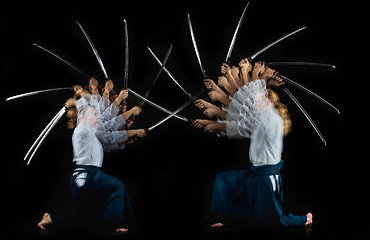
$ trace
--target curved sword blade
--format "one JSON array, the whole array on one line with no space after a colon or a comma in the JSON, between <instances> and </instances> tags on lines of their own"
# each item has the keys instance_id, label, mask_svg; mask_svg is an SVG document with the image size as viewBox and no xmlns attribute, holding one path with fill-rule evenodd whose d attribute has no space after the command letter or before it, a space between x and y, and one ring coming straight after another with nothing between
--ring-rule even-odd
<instances>
[{"instance_id":1,"label":"curved sword blade","mask_svg":"<svg viewBox=\"0 0 370 240\"><path fill-rule=\"evenodd\" d=\"M269 44L260 50L256 52L256 53L249 57L252 60L259 55L268 49L276 44L292 35L293 35L307 28L308 27L303 27L290 33L286 35L285 35L282 37Z\"/></svg>"},{"instance_id":2,"label":"curved sword blade","mask_svg":"<svg viewBox=\"0 0 370 240\"><path fill-rule=\"evenodd\" d=\"M180 89L190 98L193 96L185 90L176 80L172 74L168 71L166 67L163 67L163 69L167 74ZM158 64L162 67L163 65L154 53L150 48L150 47L147 46L147 48L151 54Z\"/></svg>"},{"instance_id":3,"label":"curved sword blade","mask_svg":"<svg viewBox=\"0 0 370 240\"><path fill-rule=\"evenodd\" d=\"M172 43L166 53L166 54L161 67L154 80L150 87L144 96L144 98L148 98L149 95L155 84L163 70L167 61L172 50ZM146 101L142 100L139 105L141 108L145 102Z\"/></svg>"},{"instance_id":4,"label":"curved sword blade","mask_svg":"<svg viewBox=\"0 0 370 240\"><path fill-rule=\"evenodd\" d=\"M49 89L34 91L17 95L10 97L9 97L5 100L8 101L12 100L29 96L40 94L40 93L51 92L65 90L72 90L72 88L70 87L64 87L60 88L57 88Z\"/></svg>"},{"instance_id":5,"label":"curved sword blade","mask_svg":"<svg viewBox=\"0 0 370 240\"><path fill-rule=\"evenodd\" d=\"M203 88L201 91L200 91L196 94L190 99L175 111L173 112L169 115L149 128L148 127L148 131L150 131L157 127L166 121L170 118L174 116L179 112L182 110L196 99L204 90Z\"/></svg>"},{"instance_id":6,"label":"curved sword blade","mask_svg":"<svg viewBox=\"0 0 370 240\"><path fill-rule=\"evenodd\" d=\"M187 12L187 20L191 37L193 45L200 68L202 72L204 79L209 78L209 76L206 72L202 64L198 48L196 42L195 37L193 31L192 25L189 12L188 14Z\"/></svg>"},{"instance_id":7,"label":"curved sword blade","mask_svg":"<svg viewBox=\"0 0 370 240\"><path fill-rule=\"evenodd\" d=\"M123 88L126 89L128 88L128 81L129 63L129 53L128 36L128 32L127 23L125 19L123 19L124 28L125 38L125 66L124 77Z\"/></svg>"},{"instance_id":8,"label":"curved sword blade","mask_svg":"<svg viewBox=\"0 0 370 240\"><path fill-rule=\"evenodd\" d=\"M41 46L38 44L35 43L32 45L46 52L55 57L69 66L81 74L85 79L89 80L91 77L91 76L87 74L79 68L74 65L70 62L66 60L50 50Z\"/></svg>"},{"instance_id":9,"label":"curved sword blade","mask_svg":"<svg viewBox=\"0 0 370 240\"><path fill-rule=\"evenodd\" d=\"M100 66L101 70L102 70L105 77L105 79L109 79L109 78L106 71L102 61L97 50L94 45L89 36L81 24L77 21L76 22L82 31L89 43L89 44L93 51Z\"/></svg>"},{"instance_id":10,"label":"curved sword blade","mask_svg":"<svg viewBox=\"0 0 370 240\"><path fill-rule=\"evenodd\" d=\"M321 63L309 62L270 62L266 64L269 66L309 66L322 67L337 68L334 65Z\"/></svg>"},{"instance_id":11,"label":"curved sword blade","mask_svg":"<svg viewBox=\"0 0 370 240\"><path fill-rule=\"evenodd\" d=\"M289 90L285 87L283 87L283 89L287 94L293 101L298 107L310 123L323 142L326 147L326 145L327 143L320 131L311 118L299 102Z\"/></svg>"},{"instance_id":12,"label":"curved sword blade","mask_svg":"<svg viewBox=\"0 0 370 240\"><path fill-rule=\"evenodd\" d=\"M64 114L66 112L66 108L64 106L56 115L43 131L36 140L27 153L24 159L25 161L27 158L27 157L32 150L32 149L35 145L38 141L38 143L31 155L27 163L28 166L30 162L40 146L47 136L57 123Z\"/></svg>"},{"instance_id":13,"label":"curved sword blade","mask_svg":"<svg viewBox=\"0 0 370 240\"><path fill-rule=\"evenodd\" d=\"M151 101L143 97L129 88L128 87L128 91L135 96L144 101L150 105L158 109L159 110L164 112L168 114L172 114L172 112L166 109ZM190 121L186 118L179 115L175 115L175 117L183 121L187 122Z\"/></svg>"},{"instance_id":14,"label":"curved sword blade","mask_svg":"<svg viewBox=\"0 0 370 240\"><path fill-rule=\"evenodd\" d=\"M44 136L45 133L50 127L61 113L62 112L64 107L52 118L52 119L43 130L31 146L27 153L26 154L24 158L25 161L32 150L43 136Z\"/></svg>"},{"instance_id":15,"label":"curved sword blade","mask_svg":"<svg viewBox=\"0 0 370 240\"><path fill-rule=\"evenodd\" d=\"M227 63L230 65L230 61L231 55L235 42L236 39L241 25L244 19L245 13L250 3L249 1L244 9L237 26L235 30L234 34L229 47L225 61Z\"/></svg>"},{"instance_id":16,"label":"curved sword blade","mask_svg":"<svg viewBox=\"0 0 370 240\"><path fill-rule=\"evenodd\" d=\"M292 80L282 75L279 76L284 79L284 81L292 85L297 87L306 92L315 97L329 106L338 112L339 115L340 113L339 109L338 109L330 103L321 97L310 90L306 88Z\"/></svg>"}]
</instances>

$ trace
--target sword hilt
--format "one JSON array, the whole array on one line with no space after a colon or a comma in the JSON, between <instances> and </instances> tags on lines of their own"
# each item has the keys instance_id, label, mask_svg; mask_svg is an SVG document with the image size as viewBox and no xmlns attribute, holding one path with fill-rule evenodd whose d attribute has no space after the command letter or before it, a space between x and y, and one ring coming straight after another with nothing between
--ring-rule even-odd
<instances>
[{"instance_id":1,"label":"sword hilt","mask_svg":"<svg viewBox=\"0 0 370 240\"><path fill-rule=\"evenodd\" d=\"M247 57L247 58L249 62L249 63L253 64L253 59L251 57Z\"/></svg>"},{"instance_id":2,"label":"sword hilt","mask_svg":"<svg viewBox=\"0 0 370 240\"><path fill-rule=\"evenodd\" d=\"M193 123L194 119L188 119L187 125L188 124L190 126L192 126L192 121Z\"/></svg>"},{"instance_id":3,"label":"sword hilt","mask_svg":"<svg viewBox=\"0 0 370 240\"><path fill-rule=\"evenodd\" d=\"M207 79L211 79L211 78L208 74L204 73L203 78L203 82ZM206 88L209 92L213 91L213 88L210 89Z\"/></svg>"},{"instance_id":4,"label":"sword hilt","mask_svg":"<svg viewBox=\"0 0 370 240\"><path fill-rule=\"evenodd\" d=\"M211 77L205 72L207 71L203 70L203 79L206 79Z\"/></svg>"},{"instance_id":5,"label":"sword hilt","mask_svg":"<svg viewBox=\"0 0 370 240\"><path fill-rule=\"evenodd\" d=\"M284 90L286 86L285 87L285 83L282 79L283 83L283 84L278 87L278 89ZM281 78L281 74L279 73L276 75Z\"/></svg>"},{"instance_id":6,"label":"sword hilt","mask_svg":"<svg viewBox=\"0 0 370 240\"><path fill-rule=\"evenodd\" d=\"M136 116L137 115L132 115L128 118L128 120L134 121Z\"/></svg>"},{"instance_id":7,"label":"sword hilt","mask_svg":"<svg viewBox=\"0 0 370 240\"><path fill-rule=\"evenodd\" d=\"M228 65L230 68L231 62L229 60L225 60L227 61L222 62ZM225 77L226 77L226 73L222 75L224 76ZM231 71L231 68L230 69Z\"/></svg>"},{"instance_id":8,"label":"sword hilt","mask_svg":"<svg viewBox=\"0 0 370 240\"><path fill-rule=\"evenodd\" d=\"M286 87L284 82L283 84L278 87L279 89L284 90Z\"/></svg>"}]
</instances>

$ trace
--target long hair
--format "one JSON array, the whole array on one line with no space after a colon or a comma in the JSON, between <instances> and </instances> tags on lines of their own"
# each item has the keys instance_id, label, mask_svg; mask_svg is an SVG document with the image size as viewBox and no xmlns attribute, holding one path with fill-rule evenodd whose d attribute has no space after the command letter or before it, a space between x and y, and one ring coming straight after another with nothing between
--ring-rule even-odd
<instances>
[{"instance_id":1,"label":"long hair","mask_svg":"<svg viewBox=\"0 0 370 240\"><path fill-rule=\"evenodd\" d=\"M281 103L278 94L274 91L270 89L267 89L268 95L268 97L271 102L277 110L278 111L280 116L283 120L284 124L284 136L291 132L292 122L289 114L288 109L285 104Z\"/></svg>"},{"instance_id":2,"label":"long hair","mask_svg":"<svg viewBox=\"0 0 370 240\"><path fill-rule=\"evenodd\" d=\"M77 109L74 107L67 109L66 119L67 117L67 128L70 129L74 129L76 127L77 115Z\"/></svg>"}]
</instances>

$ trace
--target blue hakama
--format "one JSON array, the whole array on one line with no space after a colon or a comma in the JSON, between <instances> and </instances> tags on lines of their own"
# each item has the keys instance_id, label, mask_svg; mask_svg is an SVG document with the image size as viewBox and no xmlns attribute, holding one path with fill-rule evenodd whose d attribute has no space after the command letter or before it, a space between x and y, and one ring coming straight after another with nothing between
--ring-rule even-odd
<instances>
[{"instance_id":1,"label":"blue hakama","mask_svg":"<svg viewBox=\"0 0 370 240\"><path fill-rule=\"evenodd\" d=\"M219 134L232 138L240 139L243 138L250 138L249 159L252 164L249 170L237 170L224 172L217 175L214 186L212 198L211 212L216 215L216 222L229 223L240 223L245 221L256 226L271 226L294 227L304 225L307 220L306 215L298 216L283 213L282 206L283 202L282 183L280 171L282 165L281 154L283 149L284 123L279 113L275 108L273 103L269 100L265 80L254 80L239 88L232 98L228 107L224 109L227 112L226 121L218 121L226 125L226 132Z\"/></svg>"},{"instance_id":2,"label":"blue hakama","mask_svg":"<svg viewBox=\"0 0 370 240\"><path fill-rule=\"evenodd\" d=\"M239 224L244 223L248 223L258 227L263 226L275 227L279 226L286 227L293 227L302 226L307 220L306 215L297 216L283 213L282 207L283 201L282 184L280 173L281 166L284 165L282 161L275 165L253 166L248 170L233 170L220 173L216 177L213 190L211 208L211 213L216 216L216 222Z\"/></svg>"},{"instance_id":3,"label":"blue hakama","mask_svg":"<svg viewBox=\"0 0 370 240\"><path fill-rule=\"evenodd\" d=\"M72 198L73 210L67 215L51 215L55 229L62 231L72 231L85 232L90 234L95 233L107 233L112 232L117 229L125 227L131 230L136 228L136 224L134 218L127 191L123 183L114 177L103 172L100 168L92 166L76 166L75 172L71 175L69 185Z\"/></svg>"}]
</instances>

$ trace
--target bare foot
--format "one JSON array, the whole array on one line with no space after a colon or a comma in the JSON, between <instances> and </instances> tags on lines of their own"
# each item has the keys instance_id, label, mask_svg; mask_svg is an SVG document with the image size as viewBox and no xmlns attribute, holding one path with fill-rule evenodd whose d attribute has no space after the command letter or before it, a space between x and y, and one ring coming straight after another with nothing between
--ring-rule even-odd
<instances>
[{"instance_id":1,"label":"bare foot","mask_svg":"<svg viewBox=\"0 0 370 240\"><path fill-rule=\"evenodd\" d=\"M120 229L116 229L115 232L120 232L121 233L128 232L128 229L126 228L118 228Z\"/></svg>"},{"instance_id":2,"label":"bare foot","mask_svg":"<svg viewBox=\"0 0 370 240\"><path fill-rule=\"evenodd\" d=\"M53 224L52 220L50 216L50 214L46 213L44 213L44 214L41 221L37 224L37 227L42 230L46 230L45 226L46 228L49 225Z\"/></svg>"},{"instance_id":3,"label":"bare foot","mask_svg":"<svg viewBox=\"0 0 370 240\"><path fill-rule=\"evenodd\" d=\"M214 228L220 228L224 226L224 224L219 222L219 223L212 224L211 227Z\"/></svg>"},{"instance_id":4,"label":"bare foot","mask_svg":"<svg viewBox=\"0 0 370 240\"><path fill-rule=\"evenodd\" d=\"M313 222L313 215L311 213L307 213L306 216L307 216L307 220L305 224L304 225L305 227L309 227L312 226Z\"/></svg>"}]
</instances>

